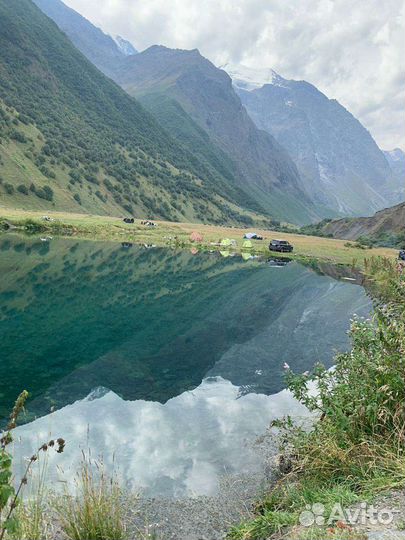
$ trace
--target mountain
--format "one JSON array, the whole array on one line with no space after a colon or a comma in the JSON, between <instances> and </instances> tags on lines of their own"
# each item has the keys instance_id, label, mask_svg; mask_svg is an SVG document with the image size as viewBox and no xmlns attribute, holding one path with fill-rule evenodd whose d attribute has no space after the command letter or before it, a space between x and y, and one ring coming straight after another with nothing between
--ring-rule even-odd
<instances>
[{"instance_id":1,"label":"mountain","mask_svg":"<svg viewBox=\"0 0 405 540\"><path fill-rule=\"evenodd\" d=\"M64 4L61 0L32 0L49 18L55 21L58 26L69 38L72 42L86 57L91 62L104 73L111 77L117 65L127 54L123 49L127 49L129 43L118 37L117 41L92 24L86 19L78 13Z\"/></svg>"},{"instance_id":2,"label":"mountain","mask_svg":"<svg viewBox=\"0 0 405 540\"><path fill-rule=\"evenodd\" d=\"M370 217L348 218L337 220L328 220L320 223L315 226L308 227L308 232L322 235L351 240L363 239L363 240L389 247L405 247L405 202L395 206L379 211L375 215Z\"/></svg>"},{"instance_id":3,"label":"mountain","mask_svg":"<svg viewBox=\"0 0 405 540\"><path fill-rule=\"evenodd\" d=\"M236 90L249 114L258 127L270 133L287 150L297 166L302 180L304 189L315 205L329 209L329 215L369 215L377 210L401 201L393 186L392 174L384 155L368 132L355 117L334 99L329 99L314 86L304 81L287 80L271 70L254 70L238 66L226 65L224 67L232 78Z\"/></svg>"},{"instance_id":4,"label":"mountain","mask_svg":"<svg viewBox=\"0 0 405 540\"><path fill-rule=\"evenodd\" d=\"M141 105L95 68L72 44L56 25L29 0L0 0L0 204L25 208L52 208L71 211L87 211L95 213L132 213L176 220L206 220L218 223L228 221L251 222L252 218L240 210L236 200L248 200L237 188L228 184L171 138Z\"/></svg>"},{"instance_id":5,"label":"mountain","mask_svg":"<svg viewBox=\"0 0 405 540\"><path fill-rule=\"evenodd\" d=\"M234 90L229 76L206 59L196 50L175 50L160 46L153 46L141 53L127 58L120 65L114 79L130 94L141 100L174 136L186 143L188 138L182 129L186 115L191 116L192 123L188 122L187 130L199 131L199 137L220 149L223 163L227 162L227 169L236 174L236 183L250 196L275 217L300 223L308 221L316 215L309 201L301 189L298 171L287 153L272 136L258 129L250 118ZM172 111L166 110L169 105Z\"/></svg>"},{"instance_id":6,"label":"mountain","mask_svg":"<svg viewBox=\"0 0 405 540\"><path fill-rule=\"evenodd\" d=\"M238 89L249 91L260 88L266 84L271 84L277 81L280 77L273 69L269 68L256 69L245 66L237 66L230 64L226 64L220 67L231 76L234 87Z\"/></svg>"},{"instance_id":7,"label":"mountain","mask_svg":"<svg viewBox=\"0 0 405 540\"><path fill-rule=\"evenodd\" d=\"M166 130L195 156L216 177L233 188L235 200L238 204L280 220L286 220L302 224L323 217L324 213L317 213L299 186L299 176L295 166L283 148L269 135L259 132L248 116L232 88L229 78L195 51L172 51L164 47L152 47L143 53L128 55L128 48L119 48L119 56L108 54L94 61L94 52L98 47L100 35L109 38L78 14L73 18L70 9L59 0L35 0L40 8L63 29L80 51L107 75L112 78L143 103ZM78 25L87 36L79 41L76 34ZM149 62L154 66L152 72L148 66ZM199 83L204 80L203 89ZM224 118L218 118L222 111ZM185 58L189 59L183 64Z\"/></svg>"},{"instance_id":8,"label":"mountain","mask_svg":"<svg viewBox=\"0 0 405 540\"><path fill-rule=\"evenodd\" d=\"M384 154L390 166L391 170L393 174L393 184L392 188L393 192L397 198L401 201L405 200L405 153L401 149L397 148L391 151L384 151Z\"/></svg>"},{"instance_id":9,"label":"mountain","mask_svg":"<svg viewBox=\"0 0 405 540\"><path fill-rule=\"evenodd\" d=\"M134 47L130 41L126 40L120 36L116 36L115 40L117 44L120 51L126 56L130 56L138 53L138 52Z\"/></svg>"}]
</instances>

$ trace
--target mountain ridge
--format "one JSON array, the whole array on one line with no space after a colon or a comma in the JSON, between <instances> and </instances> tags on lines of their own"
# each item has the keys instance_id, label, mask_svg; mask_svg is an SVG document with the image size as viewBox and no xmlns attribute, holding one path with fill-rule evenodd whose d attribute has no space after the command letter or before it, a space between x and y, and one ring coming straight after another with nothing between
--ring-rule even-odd
<instances>
[{"instance_id":1,"label":"mountain ridge","mask_svg":"<svg viewBox=\"0 0 405 540\"><path fill-rule=\"evenodd\" d=\"M240 152L229 152L230 144L226 147L220 144L207 127L201 123L201 118L192 115L186 101L173 94L164 95L168 87L159 86L159 79L153 88L149 88L148 95L140 88L134 89L123 83L121 74L137 57L142 58L146 55L157 54L170 50L162 46L155 45L136 55L126 56L122 54L117 60L96 63L95 65L130 93L142 101L164 128L170 131L170 135L190 151L215 175L222 179L224 183L233 184L233 191L244 193L244 196L237 196L237 203L259 213L270 215L278 220L305 223L324 217L316 212L311 203L297 185L292 189L293 193L289 193L279 189L272 193L267 193L259 186L248 185L252 170L257 169L256 161L265 163L264 170L256 171L256 181L262 181L266 184L268 176L272 182L278 179L276 177L281 171L283 184L296 183L297 171L288 154L274 142L269 143L269 135L260 134L252 122L249 128L252 138L262 143L266 137L265 148L257 149L262 155L257 161L255 156L250 156L248 164L244 164ZM35 0L41 7L63 27L76 46L91 60L88 44L77 41L75 25L61 24L60 19L64 17L64 4L59 0ZM210 62L202 57L198 51L179 51L203 62ZM184 89L180 87L185 75L179 72L177 88L181 94ZM49 9L49 3L55 3L58 8L58 16L54 17L54 12ZM264 159L263 154L269 154L271 149L275 164L270 164L267 155ZM89 34L89 41L101 31L94 29ZM238 101L237 109L242 108L236 95L232 97ZM158 74L158 78L164 79L164 74ZM67 12L67 18L71 21L71 14ZM228 92L233 92L230 82ZM84 23L79 15L80 24ZM92 24L85 20L85 25ZM98 47L96 41L93 46ZM212 65L213 69L220 71ZM237 115L241 113L236 109Z\"/></svg>"},{"instance_id":2,"label":"mountain ridge","mask_svg":"<svg viewBox=\"0 0 405 540\"><path fill-rule=\"evenodd\" d=\"M217 68L196 49L190 51L179 49L172 49L159 45L154 45L120 64L115 80L129 93L144 102L146 96L153 94L168 97L175 100L188 115L208 134L210 138L231 160L236 165L239 186L254 197L257 201L267 205L273 215L284 213L285 218L288 205L295 207L288 217L308 221L310 215L317 215L299 187L299 176L295 166L285 150L268 134L257 129L233 89L230 77L223 71Z\"/></svg>"},{"instance_id":3,"label":"mountain ridge","mask_svg":"<svg viewBox=\"0 0 405 540\"><path fill-rule=\"evenodd\" d=\"M114 73L116 63L122 60L125 56L114 39L99 28L95 26L83 16L65 4L60 0L33 0L40 10L55 22L58 26L69 38L76 47L85 55L88 60L109 77Z\"/></svg>"},{"instance_id":4,"label":"mountain ridge","mask_svg":"<svg viewBox=\"0 0 405 540\"><path fill-rule=\"evenodd\" d=\"M228 68L236 81L235 88L250 115L258 127L270 133L287 149L297 166L304 183L305 190L315 203L330 208L335 214L368 215L400 200L393 187L395 181L392 177L392 173L383 153L378 147L371 135L352 114L335 99L330 99L311 83L285 79L273 71L270 79L266 81L260 70L247 71L247 75L240 69L230 66ZM245 75L248 80L244 87L242 79Z\"/></svg>"}]
</instances>

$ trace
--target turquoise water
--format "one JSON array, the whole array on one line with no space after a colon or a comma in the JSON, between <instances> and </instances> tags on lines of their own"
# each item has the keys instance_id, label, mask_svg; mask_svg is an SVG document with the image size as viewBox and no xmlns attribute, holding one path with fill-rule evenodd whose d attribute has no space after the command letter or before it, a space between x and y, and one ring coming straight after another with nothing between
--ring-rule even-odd
<instances>
[{"instance_id":1,"label":"turquoise water","mask_svg":"<svg viewBox=\"0 0 405 540\"><path fill-rule=\"evenodd\" d=\"M320 360L331 366L336 350L347 350L349 321L352 314L368 315L372 307L361 286L320 274L293 261L281 267L264 260L223 257L217 253L194 255L186 251L124 247L119 244L56 239L46 241L9 234L0 237L0 413L3 425L17 395L24 388L31 393L23 426L17 430L21 447L15 451L23 464L23 458L50 436L63 436L68 442L66 452L54 462L66 471L75 471L83 449L90 447L94 455L101 455L108 465L118 464L126 483L151 495L178 496L215 493L221 474L250 473L258 460L245 444L264 432L272 419L281 415L303 413L288 393L283 392L283 362L303 372ZM51 463L49 469L53 475L59 474Z\"/></svg>"},{"instance_id":2,"label":"turquoise water","mask_svg":"<svg viewBox=\"0 0 405 540\"><path fill-rule=\"evenodd\" d=\"M6 415L19 391L25 388L33 395L27 411L32 415L42 415L86 396L97 387L109 388L125 400L143 399L163 402L199 385L205 377L218 375L251 392L271 394L283 389L282 366L286 361L295 369L304 371L320 360L330 364L335 349L344 349L348 346L347 330L352 313L369 313L369 303L361 287L331 279L295 263L277 269L262 261L224 258L217 254L200 255L163 249L123 248L118 244L56 240L46 242L8 235L0 238L0 410L2 418Z\"/></svg>"}]
</instances>

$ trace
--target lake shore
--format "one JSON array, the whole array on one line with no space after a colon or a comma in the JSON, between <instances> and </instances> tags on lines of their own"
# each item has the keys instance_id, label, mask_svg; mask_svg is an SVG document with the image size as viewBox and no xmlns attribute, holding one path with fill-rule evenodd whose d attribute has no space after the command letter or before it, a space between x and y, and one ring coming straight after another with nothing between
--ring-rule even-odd
<instances>
[{"instance_id":1,"label":"lake shore","mask_svg":"<svg viewBox=\"0 0 405 540\"><path fill-rule=\"evenodd\" d=\"M104 241L103 240L160 246L174 246L204 250L220 250L219 242L225 238L233 239L236 243L233 247L225 248L228 252L240 253L244 251L256 255L284 255L297 260L316 260L329 263L347 265L360 268L364 267L364 260L376 256L396 259L397 251L389 248L377 248L367 249L352 242L341 240L251 228L223 227L193 223L178 223L163 221L154 221L155 227L142 225L139 218L132 224L123 223L123 218L85 214L74 214L62 212L41 212L4 208L0 208L0 225L13 227L39 234L71 237ZM294 247L294 252L290 254L271 253L268 248L270 239L281 238L288 240ZM252 248L243 248L243 235L252 230L261 236L264 240L252 240ZM195 231L202 235L203 239L201 243L191 242L190 235ZM45 214L51 221L43 220Z\"/></svg>"}]
</instances>

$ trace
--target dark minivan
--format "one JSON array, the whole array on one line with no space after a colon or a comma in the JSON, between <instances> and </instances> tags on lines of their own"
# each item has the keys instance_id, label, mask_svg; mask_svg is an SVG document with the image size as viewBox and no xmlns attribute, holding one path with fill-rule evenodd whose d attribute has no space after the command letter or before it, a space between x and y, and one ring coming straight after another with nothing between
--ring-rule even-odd
<instances>
[{"instance_id":1,"label":"dark minivan","mask_svg":"<svg viewBox=\"0 0 405 540\"><path fill-rule=\"evenodd\" d=\"M293 251L293 247L288 241L284 240L271 240L270 244L269 245L269 251L287 252L291 252Z\"/></svg>"}]
</instances>

